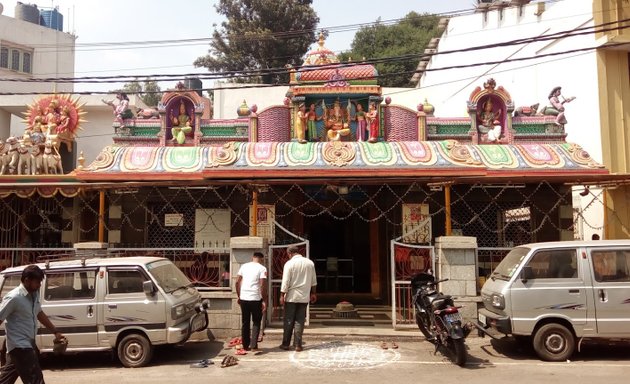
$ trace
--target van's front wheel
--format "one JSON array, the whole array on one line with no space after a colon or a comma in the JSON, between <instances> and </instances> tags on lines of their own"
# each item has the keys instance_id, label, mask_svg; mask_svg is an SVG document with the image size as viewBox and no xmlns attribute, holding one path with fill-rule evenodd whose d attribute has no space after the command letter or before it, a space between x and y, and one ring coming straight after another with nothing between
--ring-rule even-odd
<instances>
[{"instance_id":1,"label":"van's front wheel","mask_svg":"<svg viewBox=\"0 0 630 384\"><path fill-rule=\"evenodd\" d=\"M574 352L575 346L575 338L571 331L564 326L556 323L549 323L540 327L535 334L533 340L533 347L537 354L542 360L549 361L564 361L570 358Z\"/></svg>"},{"instance_id":2,"label":"van's front wheel","mask_svg":"<svg viewBox=\"0 0 630 384\"><path fill-rule=\"evenodd\" d=\"M117 350L119 359L124 366L132 368L141 367L147 365L152 358L153 348L149 340L145 336L138 334L128 334L119 342Z\"/></svg>"}]
</instances>

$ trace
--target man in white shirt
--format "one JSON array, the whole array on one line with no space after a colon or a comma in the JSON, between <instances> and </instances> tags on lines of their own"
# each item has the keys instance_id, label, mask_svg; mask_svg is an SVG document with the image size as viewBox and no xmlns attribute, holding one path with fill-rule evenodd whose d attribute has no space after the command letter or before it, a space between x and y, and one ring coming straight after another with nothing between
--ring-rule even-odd
<instances>
[{"instance_id":1,"label":"man in white shirt","mask_svg":"<svg viewBox=\"0 0 630 384\"><path fill-rule=\"evenodd\" d=\"M244 264L240 268L237 275L236 290L242 314L242 345L245 350L258 350L258 339L260 330L262 315L266 309L267 295L267 289L266 285L267 277L267 269L262 265L263 259L263 254L259 252L255 252L252 257L252 261ZM250 332L250 320L253 324Z\"/></svg>"},{"instance_id":2,"label":"man in white shirt","mask_svg":"<svg viewBox=\"0 0 630 384\"><path fill-rule=\"evenodd\" d=\"M294 344L296 352L300 352L303 350L302 341L302 337L308 304L316 302L316 287L317 283L314 263L300 254L297 246L288 246L287 251L290 259L284 264L281 288L280 304L284 306L283 340L280 348L286 350L290 349L292 335L294 332Z\"/></svg>"}]
</instances>

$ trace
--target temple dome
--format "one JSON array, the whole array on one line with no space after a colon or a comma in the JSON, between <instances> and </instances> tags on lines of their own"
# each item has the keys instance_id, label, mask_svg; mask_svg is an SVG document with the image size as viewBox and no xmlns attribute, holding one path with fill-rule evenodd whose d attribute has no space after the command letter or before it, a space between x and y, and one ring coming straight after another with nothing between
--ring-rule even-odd
<instances>
[{"instance_id":1,"label":"temple dome","mask_svg":"<svg viewBox=\"0 0 630 384\"><path fill-rule=\"evenodd\" d=\"M321 32L319 36L318 47L313 50L308 52L304 61L303 66L322 65L326 65L340 63L335 53L324 46L324 36Z\"/></svg>"},{"instance_id":2,"label":"temple dome","mask_svg":"<svg viewBox=\"0 0 630 384\"><path fill-rule=\"evenodd\" d=\"M320 33L317 48L307 53L302 67L296 71L295 80L298 84L327 82L333 81L338 85L349 82L350 83L360 82L363 84L376 84L376 80L378 73L376 69L372 64L358 63L340 63L336 55L330 50L324 46L324 36Z\"/></svg>"}]
</instances>

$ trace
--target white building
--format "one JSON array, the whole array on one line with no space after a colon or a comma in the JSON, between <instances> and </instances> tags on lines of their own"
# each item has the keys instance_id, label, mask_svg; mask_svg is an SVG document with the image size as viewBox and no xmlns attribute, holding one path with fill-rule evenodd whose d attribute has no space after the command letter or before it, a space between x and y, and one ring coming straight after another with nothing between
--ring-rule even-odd
<instances>
[{"instance_id":1,"label":"white building","mask_svg":"<svg viewBox=\"0 0 630 384\"><path fill-rule=\"evenodd\" d=\"M65 93L72 92L74 88L73 83L10 81L14 80L27 80L74 76L75 56L75 44L76 36L40 25L33 22L39 13L37 7L18 3L16 7L21 7L20 15L31 16L25 19L13 18L0 14L0 92L5 93L51 92ZM12 107L19 101L24 100L25 96L19 96L13 101L5 95L0 102L0 138L6 138L10 134L12 117L24 111L25 104L20 105L21 110L17 111ZM28 105L34 96L26 95Z\"/></svg>"},{"instance_id":2,"label":"white building","mask_svg":"<svg viewBox=\"0 0 630 384\"><path fill-rule=\"evenodd\" d=\"M586 29L582 35L565 37L560 33L594 26L593 13L593 4L591 0L572 0L566 1L529 3L529 1L495 1L475 13L451 18L435 49L436 54L418 68L426 67L426 71L419 76L418 90L435 106L437 116L447 117L466 116L466 101L473 89L491 77L511 94L515 107L529 106L540 102L540 108L549 105L548 96L554 86L561 86L563 97L576 96L575 100L565 106L568 123L565 127L568 142L579 144L598 162L602 163L602 144L600 135L599 90L597 71L597 51L583 49L597 46L597 37ZM583 223L584 237L590 239L591 233L599 232L603 224L602 209L591 208L584 212L587 223ZM526 44L508 44L511 40L534 38ZM582 205L586 205L594 199L592 194L582 200ZM461 50L497 44L486 49ZM541 37L556 34L552 39ZM584 191L580 186L576 192Z\"/></svg>"},{"instance_id":3,"label":"white building","mask_svg":"<svg viewBox=\"0 0 630 384\"><path fill-rule=\"evenodd\" d=\"M22 18L15 18L3 15L0 7L0 139L5 139L10 136L21 136L24 131L23 115L37 96L29 93L73 93L74 83L48 82L28 82L35 79L75 77L75 43L77 36L34 23L39 11L35 5L17 4L15 14ZM101 101L104 96L80 96L80 101L86 114L86 122L80 125L84 129L76 136L76 145L73 150L75 157L82 151L87 162L91 162L105 145L112 142L113 131L112 124L113 118L112 109ZM130 95L130 104L133 109L146 107L139 98ZM105 99L114 99L111 95Z\"/></svg>"}]
</instances>

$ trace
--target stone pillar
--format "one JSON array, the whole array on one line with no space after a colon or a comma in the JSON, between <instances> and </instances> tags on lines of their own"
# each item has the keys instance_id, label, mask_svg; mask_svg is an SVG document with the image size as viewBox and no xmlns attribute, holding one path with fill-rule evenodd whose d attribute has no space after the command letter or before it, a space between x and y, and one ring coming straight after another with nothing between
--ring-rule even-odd
<instances>
[{"instance_id":1,"label":"stone pillar","mask_svg":"<svg viewBox=\"0 0 630 384\"><path fill-rule=\"evenodd\" d=\"M237 302L236 289L235 284L238 272L241 266L246 263L252 261L252 256L254 252L261 252L265 255L267 248L266 239L261 237L247 236L233 237L230 240L230 259L231 287L231 291L221 291L206 293L202 296L211 300L209 314L209 329L210 337L230 338L240 336L241 324L241 317L240 307Z\"/></svg>"},{"instance_id":2,"label":"stone pillar","mask_svg":"<svg viewBox=\"0 0 630 384\"><path fill-rule=\"evenodd\" d=\"M480 297L477 294L477 262L476 258L477 242L475 237L457 236L444 236L436 238L435 242L436 260L436 274L439 279L449 279L448 281L441 283L439 289L445 294L453 296L457 304L463 306L460 311L465 319L471 321L477 318L477 305L480 301Z\"/></svg>"}]
</instances>

